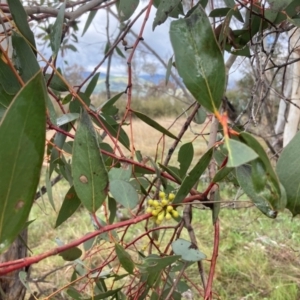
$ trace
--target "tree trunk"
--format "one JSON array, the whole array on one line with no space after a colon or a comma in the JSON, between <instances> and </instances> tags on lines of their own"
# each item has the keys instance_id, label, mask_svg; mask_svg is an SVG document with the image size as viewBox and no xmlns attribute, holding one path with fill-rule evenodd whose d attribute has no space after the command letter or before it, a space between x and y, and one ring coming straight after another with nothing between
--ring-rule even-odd
<instances>
[{"instance_id":1,"label":"tree trunk","mask_svg":"<svg viewBox=\"0 0 300 300\"><path fill-rule=\"evenodd\" d=\"M19 278L19 272L22 270L18 270L5 275L0 277L0 300L21 300L25 298L26 289L22 283ZM0 256L0 263L11 261L22 258L27 256L27 249L24 243L27 243L27 228L22 232L21 237L17 238L5 253ZM22 269L28 273L29 273L29 269Z\"/></svg>"},{"instance_id":2,"label":"tree trunk","mask_svg":"<svg viewBox=\"0 0 300 300\"><path fill-rule=\"evenodd\" d=\"M288 115L286 124L284 129L283 144L284 148L288 144L297 133L300 116L300 109L298 108L300 105L300 60L294 63L292 70L292 87L291 102ZM292 32L290 39L290 45L292 53L291 59L300 59L300 28Z\"/></svg>"}]
</instances>

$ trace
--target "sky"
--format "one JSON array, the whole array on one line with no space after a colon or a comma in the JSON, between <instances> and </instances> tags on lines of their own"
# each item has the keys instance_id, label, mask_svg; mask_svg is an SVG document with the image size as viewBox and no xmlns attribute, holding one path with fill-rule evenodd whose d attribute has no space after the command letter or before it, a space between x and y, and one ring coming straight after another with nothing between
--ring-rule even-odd
<instances>
[{"instance_id":1,"label":"sky","mask_svg":"<svg viewBox=\"0 0 300 300\"><path fill-rule=\"evenodd\" d=\"M68 51L67 58L68 61L81 65L88 71L92 71L97 63L102 60L106 43L106 22L107 16L105 10L99 10L96 15L90 27L83 37L81 36L88 14L85 14L81 19L79 26L79 43L74 45L78 48L79 52ZM167 20L166 23L156 27L154 33L152 30L152 24L155 16L156 10L153 6L145 28L143 36L145 41L151 45L166 62L171 57L173 53L169 37L169 25L171 20ZM116 58L114 61L111 70L114 75L125 75L127 66L125 60ZM110 15L109 26L112 36L111 40L114 41L114 38L118 32L119 22L114 17ZM139 33L144 17L145 13L134 25L132 28L135 33ZM140 2L135 14L130 19L132 20L139 11L145 6L147 2ZM106 63L99 70L106 73ZM118 45L125 55L130 55L124 51L124 46ZM137 50L145 48L139 46ZM162 68L159 72L166 72ZM135 41L132 37L131 41ZM61 58L59 63L62 62Z\"/></svg>"}]
</instances>

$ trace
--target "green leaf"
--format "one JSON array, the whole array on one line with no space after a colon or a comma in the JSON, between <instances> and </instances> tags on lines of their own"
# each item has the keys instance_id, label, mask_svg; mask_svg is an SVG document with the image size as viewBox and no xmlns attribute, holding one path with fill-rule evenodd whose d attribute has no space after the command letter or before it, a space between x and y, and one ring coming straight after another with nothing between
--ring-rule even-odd
<instances>
[{"instance_id":1,"label":"green leaf","mask_svg":"<svg viewBox=\"0 0 300 300\"><path fill-rule=\"evenodd\" d=\"M73 261L77 259L82 255L82 251L77 247L73 247L73 248L66 250L59 254L59 256L60 256L66 261Z\"/></svg>"},{"instance_id":2,"label":"green leaf","mask_svg":"<svg viewBox=\"0 0 300 300\"><path fill-rule=\"evenodd\" d=\"M93 20L96 15L98 10L94 10L90 11L86 22L83 30L82 35L83 36L88 29Z\"/></svg>"},{"instance_id":3,"label":"green leaf","mask_svg":"<svg viewBox=\"0 0 300 300\"><path fill-rule=\"evenodd\" d=\"M198 102L211 112L216 112L221 104L221 99L224 93L225 83L225 67L222 53L216 40L209 20L203 9L199 4L187 18L171 22L170 33L170 37L175 56L175 61L178 72L182 78L185 85Z\"/></svg>"},{"instance_id":4,"label":"green leaf","mask_svg":"<svg viewBox=\"0 0 300 300\"><path fill-rule=\"evenodd\" d=\"M237 167L257 158L258 156L256 152L246 145L242 143L232 139L226 139L226 145L228 152L228 158L227 167Z\"/></svg>"},{"instance_id":5,"label":"green leaf","mask_svg":"<svg viewBox=\"0 0 300 300\"><path fill-rule=\"evenodd\" d=\"M248 165L239 166L236 170L237 179L241 187L247 195L261 212L270 218L276 218L278 212L274 210L270 204L269 200L272 195L267 187L260 193L256 192L254 187L253 184L251 176L251 169Z\"/></svg>"},{"instance_id":6,"label":"green leaf","mask_svg":"<svg viewBox=\"0 0 300 300\"><path fill-rule=\"evenodd\" d=\"M125 250L121 245L117 244L115 244L115 250L118 257L120 263L125 270L126 271L130 274L133 274L134 268L135 266L133 261L131 257Z\"/></svg>"},{"instance_id":7,"label":"green leaf","mask_svg":"<svg viewBox=\"0 0 300 300\"><path fill-rule=\"evenodd\" d=\"M96 133L87 112L83 109L75 136L73 148L72 173L75 190L83 205L91 212L96 212L101 206L107 196L108 180L108 176L98 143Z\"/></svg>"},{"instance_id":8,"label":"green leaf","mask_svg":"<svg viewBox=\"0 0 300 300\"><path fill-rule=\"evenodd\" d=\"M182 0L161 0L157 8L156 15L153 22L152 29L153 31L157 25L160 25L164 23L169 16L172 11L178 6L181 1Z\"/></svg>"},{"instance_id":9,"label":"green leaf","mask_svg":"<svg viewBox=\"0 0 300 300\"><path fill-rule=\"evenodd\" d=\"M13 95L9 95L4 89L0 82L0 121L13 99ZM0 76L1 77L1 74ZM1 81L1 78L0 79Z\"/></svg>"},{"instance_id":10,"label":"green leaf","mask_svg":"<svg viewBox=\"0 0 300 300\"><path fill-rule=\"evenodd\" d=\"M207 114L205 110L201 107L200 107L197 112L193 120L196 124L203 124L205 121L207 117Z\"/></svg>"},{"instance_id":11,"label":"green leaf","mask_svg":"<svg viewBox=\"0 0 300 300\"><path fill-rule=\"evenodd\" d=\"M286 207L290 210L293 216L295 216L300 213L300 192L299 194L300 186L300 158L299 154L300 144L300 131L295 136L286 147L285 147L280 156L276 166L276 170L281 183L285 189L287 198L287 203Z\"/></svg>"},{"instance_id":12,"label":"green leaf","mask_svg":"<svg viewBox=\"0 0 300 300\"><path fill-rule=\"evenodd\" d=\"M257 158L251 162L251 176L253 184L253 186L256 192L261 192L265 187L267 180L267 176L265 166L262 162L261 159Z\"/></svg>"},{"instance_id":13,"label":"green leaf","mask_svg":"<svg viewBox=\"0 0 300 300\"><path fill-rule=\"evenodd\" d=\"M36 49L36 46L34 37L33 33L30 28L28 21L28 17L26 13L22 3L18 0L7 0L8 5L13 19L16 25L16 26L24 38L29 42L30 46L34 49Z\"/></svg>"},{"instance_id":14,"label":"green leaf","mask_svg":"<svg viewBox=\"0 0 300 300\"><path fill-rule=\"evenodd\" d=\"M162 126L155 121L144 114L140 112L131 110L133 114L141 120L153 128L166 135L174 139L176 139L178 138Z\"/></svg>"},{"instance_id":15,"label":"green leaf","mask_svg":"<svg viewBox=\"0 0 300 300\"><path fill-rule=\"evenodd\" d=\"M173 64L173 55L168 61L166 72L165 85L167 85L168 84L171 73L171 69Z\"/></svg>"},{"instance_id":16,"label":"green leaf","mask_svg":"<svg viewBox=\"0 0 300 300\"><path fill-rule=\"evenodd\" d=\"M82 104L77 97L72 101L70 102L69 109L71 113L80 113L83 108L83 106ZM87 106L89 107L91 102L90 98L84 93L80 92L78 95Z\"/></svg>"},{"instance_id":17,"label":"green leaf","mask_svg":"<svg viewBox=\"0 0 300 300\"><path fill-rule=\"evenodd\" d=\"M218 219L219 214L221 206L220 199L220 194L219 189L218 189L214 191L214 200L215 202L213 203L212 210L212 219L214 225Z\"/></svg>"},{"instance_id":18,"label":"green leaf","mask_svg":"<svg viewBox=\"0 0 300 300\"><path fill-rule=\"evenodd\" d=\"M111 193L115 200L126 208L131 209L135 208L138 203L139 198L137 192L129 182L121 180L114 180L110 182L109 188Z\"/></svg>"},{"instance_id":19,"label":"green leaf","mask_svg":"<svg viewBox=\"0 0 300 300\"><path fill-rule=\"evenodd\" d=\"M115 125L112 125L107 122L107 120L108 118L102 115L100 115L100 119L104 126L111 135L116 138L117 136L119 141L122 145L123 145L128 149L130 149L130 142L128 136L122 127L120 129L118 123L115 123Z\"/></svg>"},{"instance_id":20,"label":"green leaf","mask_svg":"<svg viewBox=\"0 0 300 300\"><path fill-rule=\"evenodd\" d=\"M56 211L54 202L53 197L52 190L52 186L50 180L49 168L47 168L45 177L45 181L47 192L48 199L54 211Z\"/></svg>"},{"instance_id":21,"label":"green leaf","mask_svg":"<svg viewBox=\"0 0 300 300\"><path fill-rule=\"evenodd\" d=\"M164 257L160 257L156 255L150 255L144 259L144 263L142 266L141 272L155 273L159 273L160 272L168 266L172 264L177 261L180 257L179 255L168 256Z\"/></svg>"},{"instance_id":22,"label":"green leaf","mask_svg":"<svg viewBox=\"0 0 300 300\"><path fill-rule=\"evenodd\" d=\"M15 32L13 32L12 37L12 42L14 51L13 55L13 59L18 70L20 75L25 83L33 77L40 69L40 67L38 63L35 55L32 49L22 36L21 36Z\"/></svg>"},{"instance_id":23,"label":"green leaf","mask_svg":"<svg viewBox=\"0 0 300 300\"><path fill-rule=\"evenodd\" d=\"M181 146L178 153L178 161L180 165L179 173L182 179L183 178L184 178L190 166L193 159L194 153L194 151L193 144L190 142Z\"/></svg>"},{"instance_id":24,"label":"green leaf","mask_svg":"<svg viewBox=\"0 0 300 300\"><path fill-rule=\"evenodd\" d=\"M123 58L126 59L126 57L120 49L121 48L117 47L115 49L118 55Z\"/></svg>"},{"instance_id":25,"label":"green leaf","mask_svg":"<svg viewBox=\"0 0 300 300\"><path fill-rule=\"evenodd\" d=\"M115 103L124 93L125 92L121 92L117 94L110 99L103 103L97 110L101 110L102 113L111 114L109 113L112 107Z\"/></svg>"},{"instance_id":26,"label":"green leaf","mask_svg":"<svg viewBox=\"0 0 300 300\"><path fill-rule=\"evenodd\" d=\"M194 262L202 260L206 258L206 255L201 252L197 249L197 246L191 243L192 242L180 238L175 241L171 244L173 252L177 255L181 256L183 260L190 262Z\"/></svg>"},{"instance_id":27,"label":"green leaf","mask_svg":"<svg viewBox=\"0 0 300 300\"><path fill-rule=\"evenodd\" d=\"M98 294L90 298L81 299L83 298L80 299L84 300L94 300L107 299L108 297L115 296L122 290L122 287L114 290L110 290L106 292ZM112 297L111 299L113 299Z\"/></svg>"},{"instance_id":28,"label":"green leaf","mask_svg":"<svg viewBox=\"0 0 300 300\"><path fill-rule=\"evenodd\" d=\"M45 79L47 83L51 76L51 80L49 84L49 87L54 90L60 92L65 92L69 91L69 89L66 83L56 74L53 75L53 76L50 74L45 74Z\"/></svg>"},{"instance_id":29,"label":"green leaf","mask_svg":"<svg viewBox=\"0 0 300 300\"><path fill-rule=\"evenodd\" d=\"M57 126L61 126L65 124L69 123L77 119L78 119L79 115L78 113L69 113L65 114L57 118L56 122Z\"/></svg>"},{"instance_id":30,"label":"green leaf","mask_svg":"<svg viewBox=\"0 0 300 300\"><path fill-rule=\"evenodd\" d=\"M11 69L8 64L5 63L3 59L0 59L0 83L5 92L9 95L14 95L20 90L21 86L15 75ZM3 97L1 92L1 98Z\"/></svg>"},{"instance_id":31,"label":"green leaf","mask_svg":"<svg viewBox=\"0 0 300 300\"><path fill-rule=\"evenodd\" d=\"M70 286L66 292L71 298L72 296L72 299L79 300L83 299L81 297L81 293L79 293L76 289L71 286Z\"/></svg>"},{"instance_id":32,"label":"green leaf","mask_svg":"<svg viewBox=\"0 0 300 300\"><path fill-rule=\"evenodd\" d=\"M159 163L158 164L160 167L161 168L173 177L174 177L177 182L180 183L182 182L182 179L180 175L179 174L179 169L174 169L175 167L174 168L165 166ZM184 175L183 178L185 175L184 173Z\"/></svg>"},{"instance_id":33,"label":"green leaf","mask_svg":"<svg viewBox=\"0 0 300 300\"><path fill-rule=\"evenodd\" d=\"M225 17L231 9L228 7L224 7L220 8L217 8L211 11L209 15L209 17L215 18L216 17Z\"/></svg>"},{"instance_id":34,"label":"green leaf","mask_svg":"<svg viewBox=\"0 0 300 300\"><path fill-rule=\"evenodd\" d=\"M78 197L74 188L74 186L72 186L68 191L65 196L63 203L58 214L58 216L55 224L55 228L57 228L59 226L70 217L73 215L80 205L81 203L79 198Z\"/></svg>"},{"instance_id":35,"label":"green leaf","mask_svg":"<svg viewBox=\"0 0 300 300\"><path fill-rule=\"evenodd\" d=\"M230 168L226 166L224 167L223 167L219 170L218 171L215 175L212 181L215 183L219 182L227 176L233 169L234 168Z\"/></svg>"},{"instance_id":36,"label":"green leaf","mask_svg":"<svg viewBox=\"0 0 300 300\"><path fill-rule=\"evenodd\" d=\"M244 132L242 132L239 136L241 140L254 150L256 152L263 163L265 167L268 176L269 176L275 187L278 195L282 194L281 193L281 190L278 178L272 166L267 154L262 146L251 134ZM274 203L273 206L278 208L276 209L282 209L279 207Z\"/></svg>"},{"instance_id":37,"label":"green leaf","mask_svg":"<svg viewBox=\"0 0 300 300\"><path fill-rule=\"evenodd\" d=\"M47 96L47 91L40 71L36 76L31 79L20 91L16 96L8 108L0 124L0 193L0 244L6 246L15 239L18 233L22 230L27 219L31 208L38 185L43 159L45 143L46 117L46 111L45 100Z\"/></svg>"},{"instance_id":38,"label":"green leaf","mask_svg":"<svg viewBox=\"0 0 300 300\"><path fill-rule=\"evenodd\" d=\"M194 185L206 169L211 159L213 153L213 149L211 148L202 156L198 162L193 168L187 175L183 181L173 201L174 204L179 203L181 203L188 194Z\"/></svg>"},{"instance_id":39,"label":"green leaf","mask_svg":"<svg viewBox=\"0 0 300 300\"><path fill-rule=\"evenodd\" d=\"M66 3L65 5L65 1L60 7L54 24L53 25L51 29L50 38L50 43L53 54L51 55L54 57L56 57L58 53L60 47L62 36L63 26L65 9Z\"/></svg>"},{"instance_id":40,"label":"green leaf","mask_svg":"<svg viewBox=\"0 0 300 300\"><path fill-rule=\"evenodd\" d=\"M109 179L110 181L115 180L120 180L129 181L131 177L132 173L132 166L128 165L126 168L120 167L122 168L111 168L109 172Z\"/></svg>"},{"instance_id":41,"label":"green leaf","mask_svg":"<svg viewBox=\"0 0 300 300\"><path fill-rule=\"evenodd\" d=\"M118 6L118 11L121 23L127 20L132 16L139 4L139 0L120 0L120 2Z\"/></svg>"},{"instance_id":42,"label":"green leaf","mask_svg":"<svg viewBox=\"0 0 300 300\"><path fill-rule=\"evenodd\" d=\"M84 94L88 97L90 97L92 94L98 82L99 76L100 76L100 72L99 72L95 74L88 84L88 85L85 90Z\"/></svg>"},{"instance_id":43,"label":"green leaf","mask_svg":"<svg viewBox=\"0 0 300 300\"><path fill-rule=\"evenodd\" d=\"M108 206L110 214L109 217L109 224L112 224L114 221L116 214L117 208L117 204L114 198L110 197L108 197Z\"/></svg>"}]
</instances>

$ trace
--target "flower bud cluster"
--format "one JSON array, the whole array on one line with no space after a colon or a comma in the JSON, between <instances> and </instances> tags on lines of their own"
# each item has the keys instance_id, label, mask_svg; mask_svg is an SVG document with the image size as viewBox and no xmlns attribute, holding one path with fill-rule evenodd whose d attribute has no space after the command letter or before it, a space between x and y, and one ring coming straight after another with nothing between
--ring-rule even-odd
<instances>
[{"instance_id":1,"label":"flower bud cluster","mask_svg":"<svg viewBox=\"0 0 300 300\"><path fill-rule=\"evenodd\" d=\"M155 200L149 199L148 201L148 205L149 205L146 211L147 213L151 213L154 219L156 224L159 225L163 222L164 219L169 220L173 217L175 218L179 216L179 213L175 210L171 204L171 203L175 197L176 196L172 193L168 194L168 198L164 192L160 192L159 195L159 200Z\"/></svg>"}]
</instances>

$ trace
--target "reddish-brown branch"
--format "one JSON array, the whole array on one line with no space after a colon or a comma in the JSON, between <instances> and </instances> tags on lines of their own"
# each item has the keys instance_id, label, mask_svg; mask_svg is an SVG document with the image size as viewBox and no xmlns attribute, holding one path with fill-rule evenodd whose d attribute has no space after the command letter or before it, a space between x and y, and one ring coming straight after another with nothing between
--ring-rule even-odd
<instances>
[{"instance_id":1,"label":"reddish-brown branch","mask_svg":"<svg viewBox=\"0 0 300 300\"><path fill-rule=\"evenodd\" d=\"M214 234L214 245L213 252L210 269L209 275L205 291L205 298L203 299L207 300L212 299L212 289L213 279L215 271L218 254L220 233L219 220L218 218L214 226L215 229Z\"/></svg>"},{"instance_id":2,"label":"reddish-brown branch","mask_svg":"<svg viewBox=\"0 0 300 300\"><path fill-rule=\"evenodd\" d=\"M116 223L117 224L108 225L94 232L88 234L70 243L50 250L46 252L36 256L23 258L18 260L8 262L0 264L0 276L7 274L11 272L31 265L37 263L46 258L51 256L56 255L81 244L92 238L109 231L129 225L138 223L151 217L151 214L143 214L145 215L138 216L132 219Z\"/></svg>"}]
</instances>

